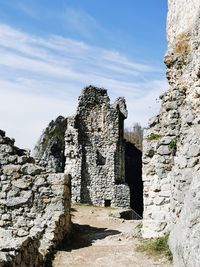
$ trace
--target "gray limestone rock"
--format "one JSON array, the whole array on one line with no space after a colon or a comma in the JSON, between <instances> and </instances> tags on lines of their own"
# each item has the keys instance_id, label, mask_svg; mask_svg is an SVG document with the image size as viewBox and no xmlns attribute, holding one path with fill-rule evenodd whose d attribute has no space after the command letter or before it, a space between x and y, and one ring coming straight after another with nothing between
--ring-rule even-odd
<instances>
[{"instance_id":1,"label":"gray limestone rock","mask_svg":"<svg viewBox=\"0 0 200 267\"><path fill-rule=\"evenodd\" d=\"M169 147L165 145L161 145L163 146L159 146L158 150L157 148L157 153L162 156L167 155L169 155L171 152Z\"/></svg>"},{"instance_id":2,"label":"gray limestone rock","mask_svg":"<svg viewBox=\"0 0 200 267\"><path fill-rule=\"evenodd\" d=\"M32 175L34 176L40 174L44 171L44 168L40 167L39 165L31 164L24 164L21 168L21 172L26 175Z\"/></svg>"},{"instance_id":3,"label":"gray limestone rock","mask_svg":"<svg viewBox=\"0 0 200 267\"><path fill-rule=\"evenodd\" d=\"M199 144L193 144L189 147L188 154L189 159L190 158L194 157L198 157L200 154L200 148Z\"/></svg>"},{"instance_id":4,"label":"gray limestone rock","mask_svg":"<svg viewBox=\"0 0 200 267\"><path fill-rule=\"evenodd\" d=\"M16 207L21 206L28 203L31 200L32 196L32 191L21 191L19 197L14 197L16 196L8 198L5 205L8 207Z\"/></svg>"}]
</instances>

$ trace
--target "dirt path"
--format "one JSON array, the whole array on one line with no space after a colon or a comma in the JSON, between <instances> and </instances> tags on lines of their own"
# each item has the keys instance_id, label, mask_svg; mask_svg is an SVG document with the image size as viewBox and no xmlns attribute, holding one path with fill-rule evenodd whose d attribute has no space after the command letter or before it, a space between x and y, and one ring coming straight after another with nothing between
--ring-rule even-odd
<instances>
[{"instance_id":1,"label":"dirt path","mask_svg":"<svg viewBox=\"0 0 200 267\"><path fill-rule=\"evenodd\" d=\"M53 262L53 267L129 267L151 267L155 266L160 267L169 267L171 266L166 259L156 257L156 258L136 251L136 246L140 241L136 237L138 234L140 221L125 220L111 217L113 210L105 208L100 208L85 206L75 206L73 210L74 236L73 240L70 246L65 244L61 250L56 253Z\"/></svg>"}]
</instances>

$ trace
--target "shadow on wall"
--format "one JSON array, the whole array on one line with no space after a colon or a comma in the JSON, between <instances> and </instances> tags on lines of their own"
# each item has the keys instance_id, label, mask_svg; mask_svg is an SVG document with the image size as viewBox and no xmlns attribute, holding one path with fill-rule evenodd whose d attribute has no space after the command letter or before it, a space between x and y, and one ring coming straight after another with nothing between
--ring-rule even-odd
<instances>
[{"instance_id":1,"label":"shadow on wall","mask_svg":"<svg viewBox=\"0 0 200 267\"><path fill-rule=\"evenodd\" d=\"M129 185L130 189L130 205L133 210L142 217L143 211L143 191L142 170L142 152L138 149L137 149L135 145L129 142L126 142L125 147L125 180L128 185Z\"/></svg>"}]
</instances>

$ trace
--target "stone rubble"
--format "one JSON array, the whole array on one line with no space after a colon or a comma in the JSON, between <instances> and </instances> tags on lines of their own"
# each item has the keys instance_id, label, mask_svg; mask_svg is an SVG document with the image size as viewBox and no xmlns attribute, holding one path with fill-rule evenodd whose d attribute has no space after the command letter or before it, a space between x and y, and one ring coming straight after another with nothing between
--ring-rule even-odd
<instances>
[{"instance_id":1,"label":"stone rubble","mask_svg":"<svg viewBox=\"0 0 200 267\"><path fill-rule=\"evenodd\" d=\"M27 151L18 148L14 146L14 140L5 136L5 132L0 129L0 267L25 266L29 267L34 266L43 266L50 253L57 243L61 241L66 234L70 232L70 181L68 176L62 173L58 174L52 174L46 171L46 169L36 164Z\"/></svg>"}]
</instances>

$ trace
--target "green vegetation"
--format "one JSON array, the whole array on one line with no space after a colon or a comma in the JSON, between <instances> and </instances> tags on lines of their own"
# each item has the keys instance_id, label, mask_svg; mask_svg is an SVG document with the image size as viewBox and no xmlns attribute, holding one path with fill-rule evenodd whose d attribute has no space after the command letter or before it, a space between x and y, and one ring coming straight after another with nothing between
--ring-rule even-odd
<instances>
[{"instance_id":1,"label":"green vegetation","mask_svg":"<svg viewBox=\"0 0 200 267\"><path fill-rule=\"evenodd\" d=\"M176 150L177 146L177 140L176 139L172 139L169 144L169 148L173 150Z\"/></svg>"},{"instance_id":2,"label":"green vegetation","mask_svg":"<svg viewBox=\"0 0 200 267\"><path fill-rule=\"evenodd\" d=\"M165 256L168 260L172 262L172 254L169 248L168 243L169 233L166 233L164 236L156 238L146 239L144 240L142 244L138 245L137 250L137 251L141 252L145 252L149 254L156 255L160 255Z\"/></svg>"},{"instance_id":3,"label":"green vegetation","mask_svg":"<svg viewBox=\"0 0 200 267\"><path fill-rule=\"evenodd\" d=\"M158 134L152 133L148 136L148 140L150 140L150 141L159 139L160 136Z\"/></svg>"}]
</instances>

